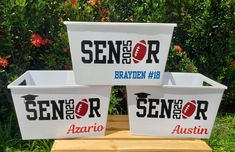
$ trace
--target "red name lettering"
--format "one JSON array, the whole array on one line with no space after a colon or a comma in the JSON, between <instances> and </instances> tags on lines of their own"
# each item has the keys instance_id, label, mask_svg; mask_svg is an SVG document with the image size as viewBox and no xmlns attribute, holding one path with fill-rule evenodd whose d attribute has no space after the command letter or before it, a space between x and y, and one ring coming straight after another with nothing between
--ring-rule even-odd
<instances>
[{"instance_id":1,"label":"red name lettering","mask_svg":"<svg viewBox=\"0 0 235 152\"><path fill-rule=\"evenodd\" d=\"M104 130L106 128L102 125L98 125L95 123L94 125L88 126L77 126L74 124L72 124L69 128L67 132L67 134L74 134L87 133L91 133L100 132Z\"/></svg>"},{"instance_id":2,"label":"red name lettering","mask_svg":"<svg viewBox=\"0 0 235 152\"><path fill-rule=\"evenodd\" d=\"M172 132L172 134L208 134L208 130L207 128L203 128L200 126L195 126L191 128L184 128L179 125L176 125Z\"/></svg>"}]
</instances>

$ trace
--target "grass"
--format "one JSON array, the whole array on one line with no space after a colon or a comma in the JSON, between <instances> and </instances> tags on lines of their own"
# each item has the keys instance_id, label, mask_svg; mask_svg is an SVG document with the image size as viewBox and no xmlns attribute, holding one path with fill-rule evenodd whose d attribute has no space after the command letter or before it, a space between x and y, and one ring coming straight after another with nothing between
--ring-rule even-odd
<instances>
[{"instance_id":1,"label":"grass","mask_svg":"<svg viewBox=\"0 0 235 152\"><path fill-rule=\"evenodd\" d=\"M206 140L206 141L213 150L213 152L235 152L235 114L229 114L222 116L223 115L219 115L216 119L215 125L213 129L212 135L211 135L210 139Z\"/></svg>"},{"instance_id":2,"label":"grass","mask_svg":"<svg viewBox=\"0 0 235 152\"><path fill-rule=\"evenodd\" d=\"M14 114L13 114L8 117L4 124L1 124L0 129L0 151L5 152L23 152L21 151L30 152L49 152L53 143L53 140L21 140L19 129L17 125L18 124L16 118ZM235 114L228 114L226 115L220 115L217 117L215 125L210 139L206 140L205 140L213 150L213 152L235 152Z\"/></svg>"},{"instance_id":3,"label":"grass","mask_svg":"<svg viewBox=\"0 0 235 152\"><path fill-rule=\"evenodd\" d=\"M51 149L53 142L53 140L21 140L21 138L18 125L16 118L17 117L13 114L11 114L7 119L4 124L1 124L0 129L0 151L3 152L23 152L49 152Z\"/></svg>"}]
</instances>

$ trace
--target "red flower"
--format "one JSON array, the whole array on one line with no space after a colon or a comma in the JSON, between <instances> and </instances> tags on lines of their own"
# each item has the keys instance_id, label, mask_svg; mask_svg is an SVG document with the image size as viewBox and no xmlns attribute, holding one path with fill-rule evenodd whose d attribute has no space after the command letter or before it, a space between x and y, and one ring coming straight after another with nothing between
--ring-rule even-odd
<instances>
[{"instance_id":1,"label":"red flower","mask_svg":"<svg viewBox=\"0 0 235 152\"><path fill-rule=\"evenodd\" d=\"M46 38L44 39L40 36L42 35L37 34L33 34L30 39L32 45L36 47L41 47L43 45L51 44L52 43L51 40L50 40Z\"/></svg>"},{"instance_id":2,"label":"red flower","mask_svg":"<svg viewBox=\"0 0 235 152\"><path fill-rule=\"evenodd\" d=\"M38 34L34 34L32 35L30 40L32 45L36 47L41 47L39 46L43 45L43 38Z\"/></svg>"},{"instance_id":3,"label":"red flower","mask_svg":"<svg viewBox=\"0 0 235 152\"><path fill-rule=\"evenodd\" d=\"M42 42L42 45L45 45L53 43L52 42L52 41L46 38L46 40L45 38Z\"/></svg>"},{"instance_id":4,"label":"red flower","mask_svg":"<svg viewBox=\"0 0 235 152\"><path fill-rule=\"evenodd\" d=\"M180 45L174 45L174 49L178 52L182 52L183 50Z\"/></svg>"},{"instance_id":5,"label":"red flower","mask_svg":"<svg viewBox=\"0 0 235 152\"><path fill-rule=\"evenodd\" d=\"M102 3L101 2L101 0L87 0L87 3L93 6L93 5L98 4Z\"/></svg>"},{"instance_id":6,"label":"red flower","mask_svg":"<svg viewBox=\"0 0 235 152\"><path fill-rule=\"evenodd\" d=\"M77 0L70 0L72 5L76 5L77 4Z\"/></svg>"},{"instance_id":7,"label":"red flower","mask_svg":"<svg viewBox=\"0 0 235 152\"><path fill-rule=\"evenodd\" d=\"M5 58L1 58L0 56L0 67L1 65L4 69L7 65L8 66L9 63L7 59Z\"/></svg>"},{"instance_id":8,"label":"red flower","mask_svg":"<svg viewBox=\"0 0 235 152\"><path fill-rule=\"evenodd\" d=\"M101 18L101 20L99 21L104 22L108 22L108 18L103 18L105 17Z\"/></svg>"},{"instance_id":9,"label":"red flower","mask_svg":"<svg viewBox=\"0 0 235 152\"><path fill-rule=\"evenodd\" d=\"M107 15L109 15L109 11L106 9L102 9L101 8L100 13L102 16Z\"/></svg>"}]
</instances>

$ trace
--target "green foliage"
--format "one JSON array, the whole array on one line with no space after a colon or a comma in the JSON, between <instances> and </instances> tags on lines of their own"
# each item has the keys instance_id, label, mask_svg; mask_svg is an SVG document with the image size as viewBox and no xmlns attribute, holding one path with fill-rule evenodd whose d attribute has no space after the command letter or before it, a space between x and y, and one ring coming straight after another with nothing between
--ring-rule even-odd
<instances>
[{"instance_id":1,"label":"green foliage","mask_svg":"<svg viewBox=\"0 0 235 152\"><path fill-rule=\"evenodd\" d=\"M12 152L19 151L30 151L35 152L39 151L48 152L51 150L51 145L52 147L53 141L51 140L21 140L20 132L15 130L19 130L19 126L18 128L16 117L14 113L10 113L9 117L6 119L2 125L0 125L0 151Z\"/></svg>"},{"instance_id":2,"label":"green foliage","mask_svg":"<svg viewBox=\"0 0 235 152\"><path fill-rule=\"evenodd\" d=\"M199 1L183 1L177 2L179 1L170 2L166 5L168 14L167 21L176 22L178 26L175 31L175 37L172 41L182 46L189 56L193 61L199 72L211 78L228 86L228 89L225 93L224 99L228 104L235 101L235 80L234 78L235 72L235 14L234 1L230 0L224 1L212 1L210 0L198 2ZM223 108L225 107L220 107L223 112Z\"/></svg>"},{"instance_id":3,"label":"green foliage","mask_svg":"<svg viewBox=\"0 0 235 152\"><path fill-rule=\"evenodd\" d=\"M188 58L187 53L183 52L178 52L172 47L169 53L167 62L166 71L173 72L180 72L178 71L185 72L197 72L197 67L195 66L193 61Z\"/></svg>"},{"instance_id":4,"label":"green foliage","mask_svg":"<svg viewBox=\"0 0 235 152\"><path fill-rule=\"evenodd\" d=\"M127 114L127 98L126 87L122 86L114 86L111 91L111 95L109 109L109 114Z\"/></svg>"}]
</instances>

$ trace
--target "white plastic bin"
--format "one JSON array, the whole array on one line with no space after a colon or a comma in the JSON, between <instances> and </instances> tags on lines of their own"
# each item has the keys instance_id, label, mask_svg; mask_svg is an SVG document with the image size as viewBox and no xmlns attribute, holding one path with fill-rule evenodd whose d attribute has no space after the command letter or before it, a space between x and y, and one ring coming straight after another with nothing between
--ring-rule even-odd
<instances>
[{"instance_id":1,"label":"white plastic bin","mask_svg":"<svg viewBox=\"0 0 235 152\"><path fill-rule=\"evenodd\" d=\"M83 86L75 84L74 75L72 71L28 71L8 86L11 90L12 95L15 108L21 133L23 139L39 139L62 138L71 138L93 136L101 136L105 134L111 86Z\"/></svg>"},{"instance_id":2,"label":"white plastic bin","mask_svg":"<svg viewBox=\"0 0 235 152\"><path fill-rule=\"evenodd\" d=\"M70 47L74 73L77 84L94 85L161 85L163 75L171 41L173 30L176 24L158 23L121 23L87 22L64 22L67 26Z\"/></svg>"},{"instance_id":3,"label":"white plastic bin","mask_svg":"<svg viewBox=\"0 0 235 152\"><path fill-rule=\"evenodd\" d=\"M130 130L132 134L139 135L161 136L174 137L209 138L211 133L222 96L224 91L227 87L212 80L198 73L169 73L165 72L163 80L163 86L127 86L128 108L129 112Z\"/></svg>"}]
</instances>

